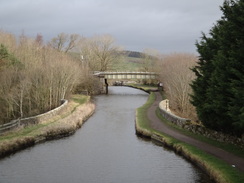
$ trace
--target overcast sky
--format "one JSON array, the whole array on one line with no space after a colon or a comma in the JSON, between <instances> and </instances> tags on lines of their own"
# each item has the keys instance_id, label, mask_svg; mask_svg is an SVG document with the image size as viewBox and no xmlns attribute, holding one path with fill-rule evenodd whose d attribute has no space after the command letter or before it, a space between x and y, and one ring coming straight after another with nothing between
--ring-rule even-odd
<instances>
[{"instance_id":1,"label":"overcast sky","mask_svg":"<svg viewBox=\"0 0 244 183\"><path fill-rule=\"evenodd\" d=\"M222 13L220 9L224 0L128 0L0 0L0 29L14 34L19 35L24 31L25 35L31 37L35 37L37 33L42 34L45 40L49 40L62 32L70 34L75 33L88 37L95 35L106 34L110 34L116 39L116 43L122 46L125 50L142 51L146 48L156 49L163 53L180 52L185 52L196 53L195 43L201 36L201 32L208 33L210 28L221 18Z\"/></svg>"}]
</instances>

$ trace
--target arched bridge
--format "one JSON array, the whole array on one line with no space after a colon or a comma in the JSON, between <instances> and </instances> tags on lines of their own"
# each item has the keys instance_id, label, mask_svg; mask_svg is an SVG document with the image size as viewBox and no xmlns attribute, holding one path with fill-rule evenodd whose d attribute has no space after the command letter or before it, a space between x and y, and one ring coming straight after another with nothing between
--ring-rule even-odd
<instances>
[{"instance_id":1,"label":"arched bridge","mask_svg":"<svg viewBox=\"0 0 244 183\"><path fill-rule=\"evenodd\" d=\"M158 74L157 74L154 72L95 72L93 75L100 78L104 84L104 91L107 95L108 93L108 86L107 79L120 80L140 79L157 79Z\"/></svg>"}]
</instances>

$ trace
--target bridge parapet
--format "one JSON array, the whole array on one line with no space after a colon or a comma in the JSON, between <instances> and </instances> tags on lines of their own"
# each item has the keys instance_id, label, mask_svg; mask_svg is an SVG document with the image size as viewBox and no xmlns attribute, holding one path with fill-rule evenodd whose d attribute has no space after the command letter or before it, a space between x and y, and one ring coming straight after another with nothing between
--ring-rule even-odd
<instances>
[{"instance_id":1,"label":"bridge parapet","mask_svg":"<svg viewBox=\"0 0 244 183\"><path fill-rule=\"evenodd\" d=\"M97 72L93 74L95 75L93 76L101 77L99 78L112 79L156 79L158 75L154 72Z\"/></svg>"}]
</instances>

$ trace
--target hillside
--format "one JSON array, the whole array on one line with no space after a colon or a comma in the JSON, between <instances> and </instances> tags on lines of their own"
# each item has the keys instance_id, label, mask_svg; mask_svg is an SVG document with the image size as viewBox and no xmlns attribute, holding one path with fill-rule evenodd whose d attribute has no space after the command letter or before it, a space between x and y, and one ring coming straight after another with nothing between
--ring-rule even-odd
<instances>
[{"instance_id":1,"label":"hillside","mask_svg":"<svg viewBox=\"0 0 244 183\"><path fill-rule=\"evenodd\" d=\"M142 69L143 61L144 54L140 52L132 51L122 51L116 54L118 54L117 60L116 60L114 65L110 67L109 71L139 71ZM80 54L76 52L69 52L72 57L76 59L80 59Z\"/></svg>"}]
</instances>

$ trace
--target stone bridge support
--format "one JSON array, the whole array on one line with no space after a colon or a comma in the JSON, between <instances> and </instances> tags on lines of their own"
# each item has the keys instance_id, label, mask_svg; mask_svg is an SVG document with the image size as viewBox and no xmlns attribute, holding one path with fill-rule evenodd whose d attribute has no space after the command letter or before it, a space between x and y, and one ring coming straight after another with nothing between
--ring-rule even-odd
<instances>
[{"instance_id":1,"label":"stone bridge support","mask_svg":"<svg viewBox=\"0 0 244 183\"><path fill-rule=\"evenodd\" d=\"M104 78L105 86L105 94L108 94L108 85L107 80L108 79Z\"/></svg>"},{"instance_id":2,"label":"stone bridge support","mask_svg":"<svg viewBox=\"0 0 244 183\"><path fill-rule=\"evenodd\" d=\"M106 94L108 94L108 83L106 78L100 78L100 80L102 84L103 88L102 86L102 90L101 93Z\"/></svg>"}]
</instances>

